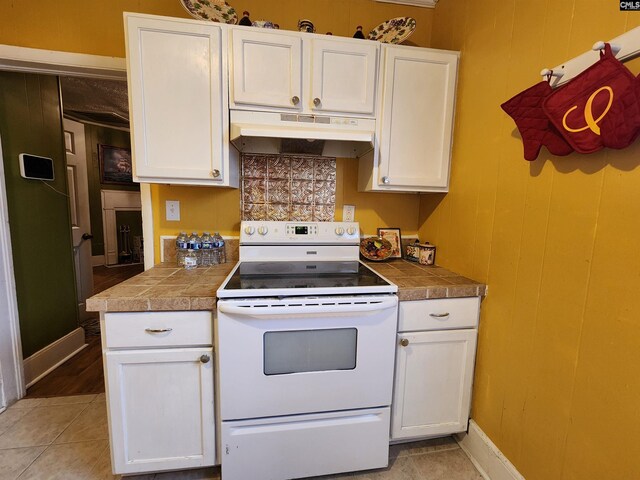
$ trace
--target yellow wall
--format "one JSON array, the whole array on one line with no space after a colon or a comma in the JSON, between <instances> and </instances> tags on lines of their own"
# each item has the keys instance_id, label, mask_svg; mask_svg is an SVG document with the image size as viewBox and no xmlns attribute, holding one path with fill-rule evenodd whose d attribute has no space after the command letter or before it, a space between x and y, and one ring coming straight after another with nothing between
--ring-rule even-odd
<instances>
[{"instance_id":1,"label":"yellow wall","mask_svg":"<svg viewBox=\"0 0 640 480\"><path fill-rule=\"evenodd\" d=\"M640 391L637 370L640 365L640 225L640 141L622 151L609 150L590 155L551 156L545 150L533 164L523 160L521 141L512 121L498 105L540 80L538 73L586 51L596 40L607 40L640 25L640 13L619 13L617 1L586 0L537 2L490 0L440 0L434 18L433 47L462 50L457 107L451 187L448 196L422 196L420 234L438 245L438 261L445 266L489 284L489 294L483 303L472 416L528 480L640 479L640 417L638 406ZM640 72L640 61L628 64L633 73Z\"/></svg>"},{"instance_id":2,"label":"yellow wall","mask_svg":"<svg viewBox=\"0 0 640 480\"><path fill-rule=\"evenodd\" d=\"M159 235L175 235L180 231L218 231L223 235L238 235L240 218L240 189L220 189L204 187L190 187L166 185L154 185L152 189L153 202L156 213L154 220L156 243L156 262L160 262ZM354 159L337 159L336 206L336 220L342 220L342 204L356 205L356 219L366 234L375 234L377 227L391 226L401 228L403 235L416 235L418 226L419 195L413 194L361 193L357 192L357 171L358 161ZM165 221L164 216L165 200L179 200L181 204L181 222Z\"/></svg>"},{"instance_id":3,"label":"yellow wall","mask_svg":"<svg viewBox=\"0 0 640 480\"><path fill-rule=\"evenodd\" d=\"M16 45L28 47L112 56L124 57L124 34L122 16L123 11L191 18L181 6L179 0L119 0L97 1L75 0L20 0L8 1L0 1L0 44ZM279 24L282 29L296 30L298 19L305 18L313 21L319 34L330 31L335 35L352 36L357 25L362 25L367 32L383 21L398 16L413 16L417 21L417 27L409 42L426 47L430 38L433 13L432 9L396 5L368 0L228 0L238 11L249 10L252 20L267 19Z\"/></svg>"}]
</instances>

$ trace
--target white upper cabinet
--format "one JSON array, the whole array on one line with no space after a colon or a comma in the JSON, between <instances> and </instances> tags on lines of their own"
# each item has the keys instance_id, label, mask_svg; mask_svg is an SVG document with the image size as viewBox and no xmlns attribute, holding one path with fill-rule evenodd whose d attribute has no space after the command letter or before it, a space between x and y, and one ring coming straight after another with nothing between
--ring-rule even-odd
<instances>
[{"instance_id":1,"label":"white upper cabinet","mask_svg":"<svg viewBox=\"0 0 640 480\"><path fill-rule=\"evenodd\" d=\"M128 14L126 19L128 75L135 177L137 181L227 186L237 186L237 170L236 159L230 159L228 136L227 63L227 43L221 27L196 21L161 18Z\"/></svg>"},{"instance_id":2,"label":"white upper cabinet","mask_svg":"<svg viewBox=\"0 0 640 480\"><path fill-rule=\"evenodd\" d=\"M325 39L313 39L312 44L311 91L311 101L309 107L315 111L343 112L345 113L373 115L375 110L375 100L377 73L377 66L379 45L374 42L364 41Z\"/></svg>"},{"instance_id":3,"label":"white upper cabinet","mask_svg":"<svg viewBox=\"0 0 640 480\"><path fill-rule=\"evenodd\" d=\"M359 185L360 190L431 192L448 192L458 56L457 52L388 45L383 45L381 112L378 116L378 143L374 152L360 160Z\"/></svg>"},{"instance_id":4,"label":"white upper cabinet","mask_svg":"<svg viewBox=\"0 0 640 480\"><path fill-rule=\"evenodd\" d=\"M379 45L375 42L330 37L293 32L266 31L253 29L233 28L231 32L232 53L231 78L231 107L237 109L283 111L292 111L309 114L318 113L355 115L367 117L374 117Z\"/></svg>"},{"instance_id":5,"label":"white upper cabinet","mask_svg":"<svg viewBox=\"0 0 640 480\"><path fill-rule=\"evenodd\" d=\"M232 101L236 106L249 105L296 110L302 110L302 40L299 36L282 34L275 32L259 32L237 28L232 31Z\"/></svg>"}]
</instances>

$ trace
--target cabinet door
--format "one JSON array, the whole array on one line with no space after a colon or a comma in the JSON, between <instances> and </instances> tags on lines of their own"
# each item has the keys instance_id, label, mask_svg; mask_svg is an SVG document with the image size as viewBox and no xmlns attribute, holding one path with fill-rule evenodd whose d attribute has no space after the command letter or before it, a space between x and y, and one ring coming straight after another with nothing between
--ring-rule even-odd
<instances>
[{"instance_id":1,"label":"cabinet door","mask_svg":"<svg viewBox=\"0 0 640 480\"><path fill-rule=\"evenodd\" d=\"M298 36L258 32L237 29L232 31L232 99L235 104L254 105L265 107L278 107L288 109L298 110L302 108L302 39Z\"/></svg>"},{"instance_id":2,"label":"cabinet door","mask_svg":"<svg viewBox=\"0 0 640 480\"><path fill-rule=\"evenodd\" d=\"M119 474L179 469L215 465L215 440L212 348L201 348L115 351L108 351L105 355L107 394L110 425L110 439L114 471Z\"/></svg>"},{"instance_id":3,"label":"cabinet door","mask_svg":"<svg viewBox=\"0 0 640 480\"><path fill-rule=\"evenodd\" d=\"M132 16L127 19L127 57L135 173L141 180L174 179L206 180L210 184L226 184L228 174L223 167L229 150L223 143L223 138L228 130L227 102L223 94L226 89L223 71L226 72L226 52L223 48L222 28L214 25L204 25L198 22L162 20Z\"/></svg>"},{"instance_id":4,"label":"cabinet door","mask_svg":"<svg viewBox=\"0 0 640 480\"><path fill-rule=\"evenodd\" d=\"M450 434L466 430L468 422L476 345L477 329L404 333L398 335L395 384L392 414L392 439L399 439Z\"/></svg>"},{"instance_id":5,"label":"cabinet door","mask_svg":"<svg viewBox=\"0 0 640 480\"><path fill-rule=\"evenodd\" d=\"M312 110L365 114L370 115L374 113L377 74L378 44L374 42L363 42L327 40L314 40L312 44L312 93L309 106Z\"/></svg>"},{"instance_id":6,"label":"cabinet door","mask_svg":"<svg viewBox=\"0 0 640 480\"><path fill-rule=\"evenodd\" d=\"M395 46L385 47L384 93L380 137L380 165L377 181L379 186L400 187L408 191L415 190L446 191L448 187L457 66L458 57L455 53Z\"/></svg>"}]
</instances>

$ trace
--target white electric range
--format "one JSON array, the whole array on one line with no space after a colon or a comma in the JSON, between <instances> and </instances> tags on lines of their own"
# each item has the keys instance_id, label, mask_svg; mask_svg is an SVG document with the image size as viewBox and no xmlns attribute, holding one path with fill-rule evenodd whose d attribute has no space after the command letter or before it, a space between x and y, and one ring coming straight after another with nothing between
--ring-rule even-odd
<instances>
[{"instance_id":1,"label":"white electric range","mask_svg":"<svg viewBox=\"0 0 640 480\"><path fill-rule=\"evenodd\" d=\"M217 350L222 474L224 480L288 479L383 467L388 463L389 430L397 320L397 287L359 261L360 230L357 223L327 222L241 222L240 260L218 291L216 346Z\"/></svg>"}]
</instances>

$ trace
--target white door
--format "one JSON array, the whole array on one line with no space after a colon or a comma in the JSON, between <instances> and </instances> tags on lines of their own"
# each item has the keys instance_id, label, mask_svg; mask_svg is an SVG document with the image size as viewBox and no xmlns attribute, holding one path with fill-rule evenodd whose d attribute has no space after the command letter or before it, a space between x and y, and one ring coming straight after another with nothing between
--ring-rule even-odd
<instances>
[{"instance_id":1,"label":"white door","mask_svg":"<svg viewBox=\"0 0 640 480\"><path fill-rule=\"evenodd\" d=\"M451 434L466 430L469 416L477 333L476 329L465 330L429 331L398 334L394 398L392 412L392 439L398 439Z\"/></svg>"},{"instance_id":2,"label":"white door","mask_svg":"<svg viewBox=\"0 0 640 480\"><path fill-rule=\"evenodd\" d=\"M226 71L226 53L222 50L222 28L189 21L171 21L129 16L127 20L127 52L129 91L132 120L133 157L136 177L145 181L165 179L205 180L212 185L229 183L228 174L223 167L228 161L228 150L223 143L224 132L228 129L228 116L225 97L226 82L222 74Z\"/></svg>"},{"instance_id":3,"label":"white door","mask_svg":"<svg viewBox=\"0 0 640 480\"><path fill-rule=\"evenodd\" d=\"M2 367L0 363L0 412L2 412L6 407L6 400L4 392L4 386L2 374Z\"/></svg>"},{"instance_id":4,"label":"white door","mask_svg":"<svg viewBox=\"0 0 640 480\"><path fill-rule=\"evenodd\" d=\"M457 53L407 47L383 46L385 54L383 99L380 138L380 166L377 181L380 186L403 187L407 190L426 188L432 191L447 191L448 184L458 57Z\"/></svg>"},{"instance_id":5,"label":"white door","mask_svg":"<svg viewBox=\"0 0 640 480\"><path fill-rule=\"evenodd\" d=\"M63 124L67 166L67 176L72 233L78 307L80 321L85 320L92 315L86 312L86 299L93 294L93 276L91 242L92 237L90 220L86 148L84 132L84 125L64 118Z\"/></svg>"},{"instance_id":6,"label":"white door","mask_svg":"<svg viewBox=\"0 0 640 480\"><path fill-rule=\"evenodd\" d=\"M302 39L294 35L286 35L264 32L256 32L238 29L232 31L232 67L231 71L232 101L239 108L248 105L298 110L302 109Z\"/></svg>"},{"instance_id":7,"label":"white door","mask_svg":"<svg viewBox=\"0 0 640 480\"><path fill-rule=\"evenodd\" d=\"M309 106L312 110L351 113L370 115L374 113L377 72L377 66L379 46L374 42L366 42L342 41L330 39L314 39L312 45L312 93Z\"/></svg>"},{"instance_id":8,"label":"white door","mask_svg":"<svg viewBox=\"0 0 640 480\"><path fill-rule=\"evenodd\" d=\"M111 351L105 353L108 393L108 403L112 454L114 471L119 474L192 468L215 465L214 374L212 347L206 348L184 348L145 350Z\"/></svg>"}]
</instances>

